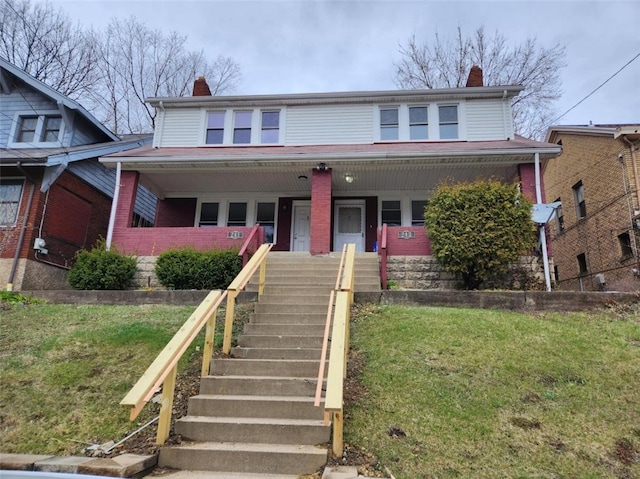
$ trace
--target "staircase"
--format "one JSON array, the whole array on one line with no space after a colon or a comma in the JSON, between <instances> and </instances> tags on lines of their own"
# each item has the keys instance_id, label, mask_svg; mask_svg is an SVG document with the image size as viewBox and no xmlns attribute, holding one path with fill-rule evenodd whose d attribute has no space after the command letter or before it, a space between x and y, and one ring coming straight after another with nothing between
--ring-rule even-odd
<instances>
[{"instance_id":1,"label":"staircase","mask_svg":"<svg viewBox=\"0 0 640 479\"><path fill-rule=\"evenodd\" d=\"M176 421L175 430L183 439L181 444L160 449L159 467L193 471L207 471L206 478L235 477L294 478L302 474L311 474L326 463L331 429L323 423L323 407L314 407L314 398L330 291L334 287L339 263L339 255L313 257L306 253L272 253L268 255L265 290L230 357L212 360L210 375L202 378L200 393L190 399L188 415ZM356 261L356 290L380 290L380 285L376 254L363 254Z\"/></svg>"}]
</instances>

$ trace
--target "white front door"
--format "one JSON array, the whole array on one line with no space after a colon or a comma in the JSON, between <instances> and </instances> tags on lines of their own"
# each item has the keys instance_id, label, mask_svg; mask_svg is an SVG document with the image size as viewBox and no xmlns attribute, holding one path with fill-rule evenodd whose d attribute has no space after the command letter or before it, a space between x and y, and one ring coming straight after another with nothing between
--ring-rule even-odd
<instances>
[{"instance_id":1,"label":"white front door","mask_svg":"<svg viewBox=\"0 0 640 479\"><path fill-rule=\"evenodd\" d=\"M334 251L342 251L343 245L350 243L355 243L356 247L356 252L363 252L365 240L365 205L364 201L354 200L356 201L348 201L336 201L334 215Z\"/></svg>"},{"instance_id":2,"label":"white front door","mask_svg":"<svg viewBox=\"0 0 640 479\"><path fill-rule=\"evenodd\" d=\"M310 251L310 218L311 208L309 202L294 202L293 207L293 220L291 248L292 251Z\"/></svg>"}]
</instances>

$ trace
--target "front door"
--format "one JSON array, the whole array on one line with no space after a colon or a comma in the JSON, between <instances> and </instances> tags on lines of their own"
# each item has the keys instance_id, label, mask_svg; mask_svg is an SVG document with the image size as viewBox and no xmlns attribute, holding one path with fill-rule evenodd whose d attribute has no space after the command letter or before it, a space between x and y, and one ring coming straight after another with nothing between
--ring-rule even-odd
<instances>
[{"instance_id":1,"label":"front door","mask_svg":"<svg viewBox=\"0 0 640 479\"><path fill-rule=\"evenodd\" d=\"M294 202L293 207L292 246L292 251L310 251L310 219L311 209L310 202Z\"/></svg>"},{"instance_id":2,"label":"front door","mask_svg":"<svg viewBox=\"0 0 640 479\"><path fill-rule=\"evenodd\" d=\"M365 240L365 205L364 201L356 200L354 201L336 201L335 205L334 224L334 251L342 251L343 245L350 243L355 243L356 247L356 252L363 252Z\"/></svg>"}]
</instances>

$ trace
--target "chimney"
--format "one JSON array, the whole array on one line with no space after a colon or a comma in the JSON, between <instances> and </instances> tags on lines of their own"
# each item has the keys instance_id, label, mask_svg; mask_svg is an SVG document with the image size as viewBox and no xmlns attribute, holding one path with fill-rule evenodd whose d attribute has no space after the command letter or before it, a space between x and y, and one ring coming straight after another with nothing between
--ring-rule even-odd
<instances>
[{"instance_id":1,"label":"chimney","mask_svg":"<svg viewBox=\"0 0 640 479\"><path fill-rule=\"evenodd\" d=\"M195 80L194 83L192 96L211 96L211 92L209 87L204 77L201 76Z\"/></svg>"},{"instance_id":2,"label":"chimney","mask_svg":"<svg viewBox=\"0 0 640 479\"><path fill-rule=\"evenodd\" d=\"M471 68L467 82L465 87L483 87L483 73L481 68L474 64Z\"/></svg>"}]
</instances>

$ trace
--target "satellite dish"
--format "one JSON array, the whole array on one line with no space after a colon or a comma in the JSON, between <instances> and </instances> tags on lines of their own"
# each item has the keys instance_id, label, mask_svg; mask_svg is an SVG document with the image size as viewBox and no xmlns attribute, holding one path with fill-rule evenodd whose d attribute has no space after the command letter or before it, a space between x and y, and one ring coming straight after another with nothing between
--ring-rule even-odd
<instances>
[{"instance_id":1,"label":"satellite dish","mask_svg":"<svg viewBox=\"0 0 640 479\"><path fill-rule=\"evenodd\" d=\"M531 215L533 222L540 225L548 223L554 216L557 208L561 205L561 201L551 203L547 204L537 204L533 205L532 211Z\"/></svg>"}]
</instances>

